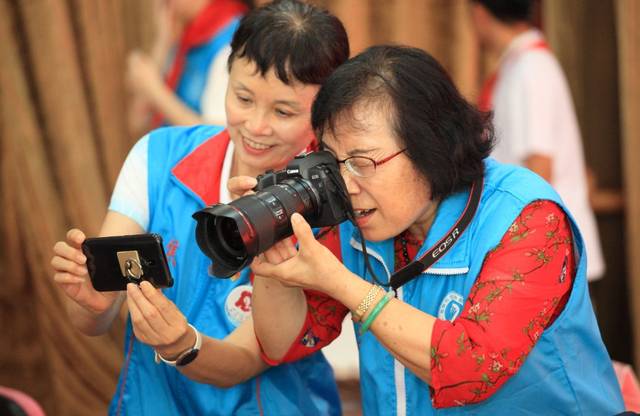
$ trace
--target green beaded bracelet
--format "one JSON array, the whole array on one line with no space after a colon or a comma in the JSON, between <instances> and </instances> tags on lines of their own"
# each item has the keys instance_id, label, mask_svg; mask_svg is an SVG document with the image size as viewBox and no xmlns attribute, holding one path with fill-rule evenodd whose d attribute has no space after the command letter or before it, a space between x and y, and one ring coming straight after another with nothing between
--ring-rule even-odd
<instances>
[{"instance_id":1,"label":"green beaded bracelet","mask_svg":"<svg viewBox=\"0 0 640 416\"><path fill-rule=\"evenodd\" d=\"M390 300L394 297L394 291L389 291L375 306L371 313L368 316L365 321L361 326L359 331L359 335L363 336L362 335L367 332L369 328L373 322L382 310Z\"/></svg>"}]
</instances>

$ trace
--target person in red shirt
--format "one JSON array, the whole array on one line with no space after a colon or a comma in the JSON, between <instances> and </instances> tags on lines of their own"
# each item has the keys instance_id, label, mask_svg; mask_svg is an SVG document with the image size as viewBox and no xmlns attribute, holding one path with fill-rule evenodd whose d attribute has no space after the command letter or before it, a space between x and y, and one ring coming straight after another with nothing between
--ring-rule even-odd
<instances>
[{"instance_id":1,"label":"person in red shirt","mask_svg":"<svg viewBox=\"0 0 640 416\"><path fill-rule=\"evenodd\" d=\"M436 414L436 409L465 406L474 414L614 414L622 410L622 402L610 359L602 342L588 294L586 282L586 257L582 237L559 196L545 181L527 169L499 163L487 157L494 141L488 113L481 113L460 95L445 70L426 52L410 47L380 46L370 48L338 68L323 85L313 105L312 123L323 148L336 156L353 209L351 220L340 224L341 261L315 240L308 224L299 213L290 217L298 246L283 240L252 263L256 275L253 305L254 326L267 360L273 364L298 359L332 341L345 314L351 312L358 334L364 414Z\"/></svg>"}]
</instances>

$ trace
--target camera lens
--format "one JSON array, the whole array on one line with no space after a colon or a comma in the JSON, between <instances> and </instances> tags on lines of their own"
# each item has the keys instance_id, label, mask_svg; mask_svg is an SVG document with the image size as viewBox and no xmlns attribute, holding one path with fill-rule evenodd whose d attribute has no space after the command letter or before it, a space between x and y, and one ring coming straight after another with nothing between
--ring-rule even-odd
<instances>
[{"instance_id":1,"label":"camera lens","mask_svg":"<svg viewBox=\"0 0 640 416\"><path fill-rule=\"evenodd\" d=\"M194 217L198 222L196 230L196 239L202 251L213 260L212 271L217 277L229 277L250 264L255 256L265 251L278 241L292 234L290 218L295 211L303 215L311 215L317 210L320 200L305 180L298 178L285 180L281 183L268 187L258 193L240 198L228 204L217 204L194 213Z\"/></svg>"},{"instance_id":2,"label":"camera lens","mask_svg":"<svg viewBox=\"0 0 640 416\"><path fill-rule=\"evenodd\" d=\"M258 193L240 198L228 204L217 204L198 211L192 217L197 220L196 239L200 248L212 261L211 270L214 275L221 278L227 278L249 265L255 256L267 250L277 242L293 234L290 221L292 213L298 213L304 216L312 227L320 227L336 225L348 218L347 213L352 211L345 184L340 174L337 161L331 153L324 151L320 151L298 156L288 164L287 168L277 172L269 171L258 177Z\"/></svg>"},{"instance_id":3,"label":"camera lens","mask_svg":"<svg viewBox=\"0 0 640 416\"><path fill-rule=\"evenodd\" d=\"M230 256L237 257L243 256L245 251L243 241L235 221L230 218L222 217L216 217L214 226L217 237L222 247Z\"/></svg>"}]
</instances>

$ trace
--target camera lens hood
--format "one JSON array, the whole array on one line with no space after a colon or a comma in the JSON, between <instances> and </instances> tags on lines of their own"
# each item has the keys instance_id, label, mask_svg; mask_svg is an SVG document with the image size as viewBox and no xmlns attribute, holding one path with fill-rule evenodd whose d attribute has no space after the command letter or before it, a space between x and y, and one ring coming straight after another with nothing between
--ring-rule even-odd
<instances>
[{"instance_id":1,"label":"camera lens hood","mask_svg":"<svg viewBox=\"0 0 640 416\"><path fill-rule=\"evenodd\" d=\"M257 242L254 228L242 212L232 205L217 204L194 213L193 218L197 221L196 232L196 241L202 252L213 260L211 268L214 275L220 278L228 278L232 276L238 271L249 265L253 258L249 253L256 251Z\"/></svg>"}]
</instances>

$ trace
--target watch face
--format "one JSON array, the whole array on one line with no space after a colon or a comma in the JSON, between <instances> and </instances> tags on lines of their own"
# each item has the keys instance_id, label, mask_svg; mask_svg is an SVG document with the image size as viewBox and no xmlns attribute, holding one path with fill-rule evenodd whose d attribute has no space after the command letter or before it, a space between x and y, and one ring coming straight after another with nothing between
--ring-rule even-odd
<instances>
[{"instance_id":1,"label":"watch face","mask_svg":"<svg viewBox=\"0 0 640 416\"><path fill-rule=\"evenodd\" d=\"M192 349L192 350L183 355L176 363L176 366L183 366L188 364L192 362L197 356L200 350L196 349Z\"/></svg>"}]
</instances>

